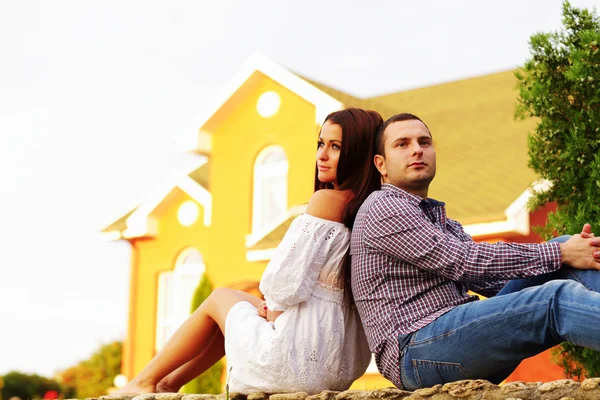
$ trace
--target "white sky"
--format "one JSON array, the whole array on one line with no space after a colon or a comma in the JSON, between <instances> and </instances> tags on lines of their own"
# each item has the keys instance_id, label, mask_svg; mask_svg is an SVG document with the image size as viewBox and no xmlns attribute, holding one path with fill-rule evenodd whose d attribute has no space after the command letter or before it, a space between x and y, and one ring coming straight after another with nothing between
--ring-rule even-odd
<instances>
[{"instance_id":1,"label":"white sky","mask_svg":"<svg viewBox=\"0 0 600 400\"><path fill-rule=\"evenodd\" d=\"M189 160L175 152L173 139L254 52L259 52L298 73L358 96L375 95L514 68L526 60L530 34L560 27L560 0L532 0L330 1L316 0L288 1L29 1L0 2L0 249L0 375L12 370L49 375L88 357L100 344L125 337L128 302L129 250L127 243L105 243L97 231L129 210L174 168L184 167ZM572 5L590 7L600 5L600 0L572 0Z\"/></svg>"}]
</instances>

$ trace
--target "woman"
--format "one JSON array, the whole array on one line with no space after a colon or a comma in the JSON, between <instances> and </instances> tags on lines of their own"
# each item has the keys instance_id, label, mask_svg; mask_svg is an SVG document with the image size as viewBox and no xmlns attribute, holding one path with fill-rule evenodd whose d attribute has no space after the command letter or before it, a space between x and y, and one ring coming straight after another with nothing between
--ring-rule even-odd
<instances>
[{"instance_id":1,"label":"woman","mask_svg":"<svg viewBox=\"0 0 600 400\"><path fill-rule=\"evenodd\" d=\"M379 186L379 176L371 159L375 133L383 121L379 113L358 109L347 109L328 114L319 134L316 160L315 189L304 214L294 220L261 278L260 288L267 302L247 293L223 288L216 289L172 336L161 350L140 373L119 393L177 392L181 386L204 371L227 354L230 391L242 393L261 392L271 393L303 391L313 394L327 389L344 390L365 371L370 359L370 353L357 312L350 302L348 252L350 232L357 210L364 199Z\"/></svg>"}]
</instances>

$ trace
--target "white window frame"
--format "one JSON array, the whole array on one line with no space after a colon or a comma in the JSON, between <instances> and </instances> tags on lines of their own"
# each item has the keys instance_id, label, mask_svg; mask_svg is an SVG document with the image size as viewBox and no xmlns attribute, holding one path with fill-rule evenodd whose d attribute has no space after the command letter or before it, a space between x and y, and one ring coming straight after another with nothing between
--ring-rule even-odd
<instances>
[{"instance_id":1,"label":"white window frame","mask_svg":"<svg viewBox=\"0 0 600 400\"><path fill-rule=\"evenodd\" d=\"M205 271L205 266L200 252L194 248L187 248L180 253L177 259L173 270L160 272L158 278L158 283L156 319L155 351L157 352L161 350L164 344L180 325L189 317L191 302L196 288ZM174 314L169 315L170 311Z\"/></svg>"},{"instance_id":2,"label":"white window frame","mask_svg":"<svg viewBox=\"0 0 600 400\"><path fill-rule=\"evenodd\" d=\"M267 230L287 212L288 194L288 175L289 165L286 153L282 146L272 145L263 149L258 155L254 164L253 191L252 226L251 238L255 238L260 237L265 234ZM281 196L280 200L283 205L283 209L280 215L275 216L272 220L267 221L263 211L262 205L266 198L271 193L265 193L263 182L267 179L276 177L285 177L285 188L282 193L277 194ZM281 161L267 164L264 163L266 157L276 151L281 151L285 157L285 161Z\"/></svg>"}]
</instances>

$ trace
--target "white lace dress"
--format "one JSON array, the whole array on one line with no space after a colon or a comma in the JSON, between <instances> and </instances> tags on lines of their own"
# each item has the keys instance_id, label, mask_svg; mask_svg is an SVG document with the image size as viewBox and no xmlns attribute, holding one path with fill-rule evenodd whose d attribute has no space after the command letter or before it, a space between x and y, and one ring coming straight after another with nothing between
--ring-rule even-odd
<instances>
[{"instance_id":1,"label":"white lace dress","mask_svg":"<svg viewBox=\"0 0 600 400\"><path fill-rule=\"evenodd\" d=\"M326 390L345 390L364 373L370 361L371 354L356 309L343 306L343 292L338 283L337 276L343 258L349 246L350 232L343 224L304 214L294 220L267 267L260 283L261 292L265 295L269 309L284 312L273 322L268 322L258 315L257 309L248 302L237 303L227 315L225 327L225 345L230 391L243 393L260 392L270 393L303 391L313 394Z\"/></svg>"}]
</instances>

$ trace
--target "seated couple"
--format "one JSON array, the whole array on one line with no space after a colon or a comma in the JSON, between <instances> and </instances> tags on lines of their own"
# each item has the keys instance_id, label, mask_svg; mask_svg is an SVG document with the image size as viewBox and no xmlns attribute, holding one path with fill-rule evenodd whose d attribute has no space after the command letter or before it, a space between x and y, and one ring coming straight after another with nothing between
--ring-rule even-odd
<instances>
[{"instance_id":1,"label":"seated couple","mask_svg":"<svg viewBox=\"0 0 600 400\"><path fill-rule=\"evenodd\" d=\"M377 112L358 109L347 109L331 113L323 123L317 142L315 191L304 214L295 219L266 269L259 285L265 301L246 293L224 288L216 289L173 335L154 359L119 393L175 392L227 354L230 391L243 393L260 392L270 393L303 391L313 395L324 390L345 390L366 371L373 351L380 372L400 388L415 389L461 379L480 378L499 383L511 373L520 361L566 340L600 351L600 243L587 223L580 234L543 244L475 243L458 222L446 218L444 203L426 197L436 170L436 156L430 130L416 115L400 113L384 122ZM491 297L483 302L467 293L469 289Z\"/></svg>"}]
</instances>

